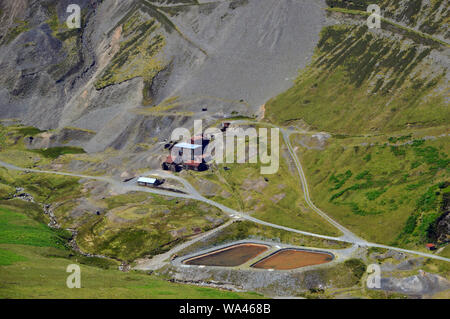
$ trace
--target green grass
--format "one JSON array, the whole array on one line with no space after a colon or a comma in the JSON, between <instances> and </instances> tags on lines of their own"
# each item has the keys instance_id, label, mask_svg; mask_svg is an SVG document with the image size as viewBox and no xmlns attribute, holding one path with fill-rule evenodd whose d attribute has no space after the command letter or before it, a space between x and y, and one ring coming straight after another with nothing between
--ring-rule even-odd
<instances>
[{"instance_id":1,"label":"green grass","mask_svg":"<svg viewBox=\"0 0 450 319\"><path fill-rule=\"evenodd\" d=\"M5 199L9 199L15 192L16 191L14 187L0 183L0 200Z\"/></svg>"},{"instance_id":2,"label":"green grass","mask_svg":"<svg viewBox=\"0 0 450 319\"><path fill-rule=\"evenodd\" d=\"M166 251L195 234L207 231L225 222L227 218L217 209L195 201L170 199L158 196L151 196L145 193L132 193L100 199L92 199L99 208L105 208L104 214L97 215L93 212L84 211L78 214L73 213L77 208L82 197L88 199L90 194L83 191L83 187L78 178L48 174L9 171L0 167L0 199L8 199L15 191L15 187L22 187L39 203L51 204L58 222L63 228L75 228L79 230L78 243L83 250L95 254L102 254L123 260L132 261L137 258L146 255L155 255ZM4 141L6 146L0 153L4 156L10 158L13 149L28 154L35 154L24 150L22 136L17 140L17 129L10 127L0 130L7 137ZM39 205L28 203L17 201L1 201L6 204L14 202L19 205L26 205L35 217L40 216L42 222L48 223L48 217L39 212ZM46 157L57 158L63 153L74 153L72 148L47 149ZM32 131L27 128L26 135Z\"/></svg>"},{"instance_id":3,"label":"green grass","mask_svg":"<svg viewBox=\"0 0 450 319\"><path fill-rule=\"evenodd\" d=\"M59 202L81 197L81 186L78 178L51 174L30 173L26 174L11 173L14 178L13 186L22 187L35 198L36 201L48 204Z\"/></svg>"},{"instance_id":4,"label":"green grass","mask_svg":"<svg viewBox=\"0 0 450 319\"><path fill-rule=\"evenodd\" d=\"M153 275L149 275L132 271L127 273L112 269L105 269L81 264L81 289L70 289L66 287L66 281L68 274L66 270L67 266L77 262L69 259L57 257L46 257L46 250L42 248L32 249L28 246L12 245L2 245L2 247L24 256L27 260L17 261L11 266L0 266L0 281L2 285L0 292L0 298L22 298L93 299L101 298L110 299L191 299L226 299L261 298L261 295L253 293L237 293L216 289L171 283Z\"/></svg>"},{"instance_id":5,"label":"green grass","mask_svg":"<svg viewBox=\"0 0 450 319\"><path fill-rule=\"evenodd\" d=\"M421 6L425 2L421 0L413 0L402 3L396 0L327 0L326 2L330 10L362 15L366 14L367 9L370 4L378 4L382 10L383 17L387 18L394 21L404 23L410 28L420 29L420 36L426 36L436 34L440 34L448 38L447 28L450 17L444 6L444 10L440 11L439 9L445 0L434 0L428 5Z\"/></svg>"},{"instance_id":6,"label":"green grass","mask_svg":"<svg viewBox=\"0 0 450 319\"><path fill-rule=\"evenodd\" d=\"M151 104L151 99L148 95L149 86L157 73L163 69L163 63L158 55L165 45L165 38L157 32L160 26L155 19L146 20L141 14L136 12L123 23L123 27L122 38L124 39L120 44L120 48L95 84L95 88L99 90L111 85L120 83L138 77L143 77L146 84L143 92L145 105Z\"/></svg>"},{"instance_id":7,"label":"green grass","mask_svg":"<svg viewBox=\"0 0 450 319\"><path fill-rule=\"evenodd\" d=\"M125 206L128 204L145 202L149 197L150 196L146 193L138 192L133 192L135 193L131 193L120 195L109 197L105 199L108 209L113 209L118 207Z\"/></svg>"},{"instance_id":8,"label":"green grass","mask_svg":"<svg viewBox=\"0 0 450 319\"><path fill-rule=\"evenodd\" d=\"M82 63L81 43L82 37L82 32L78 29L69 29L65 20L59 20L56 6L52 3L43 3L42 5L46 8L49 17L46 22L52 31L53 38L60 41L63 47L63 51L65 55L64 60L57 64L51 66L48 71L49 73L56 82L60 82L79 68ZM84 16L83 17L85 10L82 10L81 22L85 21Z\"/></svg>"},{"instance_id":9,"label":"green grass","mask_svg":"<svg viewBox=\"0 0 450 319\"><path fill-rule=\"evenodd\" d=\"M194 234L207 231L224 223L227 218L221 211L213 207L191 200L173 199L141 193L131 193L129 194L116 196L106 199L108 210L107 214L99 216L94 215L84 220L77 238L77 243L83 251L102 254L131 262L137 258L156 255L167 251L176 245L181 243Z\"/></svg>"},{"instance_id":10,"label":"green grass","mask_svg":"<svg viewBox=\"0 0 450 319\"><path fill-rule=\"evenodd\" d=\"M82 192L82 185L77 178L52 174L28 173L12 171L0 167L0 203L4 205L14 204L28 210L28 214L33 214L33 218L38 219L43 222L48 223L48 217L39 212L41 208L38 204L22 201L17 199L6 201L5 199L11 198L16 191L16 187L24 188L24 192L30 194L37 203L46 204L51 204L59 223L64 227L76 227L77 223L82 221L85 216L81 215L74 219L70 217L71 210L77 206L77 203L82 196L89 197L89 192Z\"/></svg>"},{"instance_id":11,"label":"green grass","mask_svg":"<svg viewBox=\"0 0 450 319\"><path fill-rule=\"evenodd\" d=\"M46 132L34 127L19 127L17 130L18 133L23 136L34 136L41 133Z\"/></svg>"},{"instance_id":12,"label":"green grass","mask_svg":"<svg viewBox=\"0 0 450 319\"><path fill-rule=\"evenodd\" d=\"M312 288L308 291L299 295L299 296L311 299L322 298L320 299L333 298L332 294L333 290L345 288L348 290L352 288L360 289L361 281L366 269L365 263L359 259L351 259L331 267L328 267L315 270L310 270L305 272L305 276L309 275L313 278L320 278L320 282L325 282L325 286L329 287L333 287L333 289Z\"/></svg>"},{"instance_id":13,"label":"green grass","mask_svg":"<svg viewBox=\"0 0 450 319\"><path fill-rule=\"evenodd\" d=\"M63 164L67 164L71 159L79 157L84 158L90 158L82 148L69 146L53 147L42 149L28 149L29 145L29 138L45 132L37 128L20 126L4 126L0 125L0 160L24 168L37 168L53 170L47 166L53 163ZM11 178L14 179L21 174L10 172ZM48 177L49 180L57 178ZM0 183L2 183L1 177L0 173ZM64 178L67 180L70 178Z\"/></svg>"},{"instance_id":14,"label":"green grass","mask_svg":"<svg viewBox=\"0 0 450 319\"><path fill-rule=\"evenodd\" d=\"M426 33L421 32L386 19L382 17L381 19L382 25L382 29L388 29L393 28L398 33L403 34L419 43L423 43L431 45L434 47L438 48L439 46L450 47L450 45L446 42L437 38L433 37ZM327 10L331 12L337 12L347 14L356 15L364 17L370 16L370 12L355 10L351 10L343 8L328 8Z\"/></svg>"},{"instance_id":15,"label":"green grass","mask_svg":"<svg viewBox=\"0 0 450 319\"><path fill-rule=\"evenodd\" d=\"M199 173L185 172L183 176L192 182L195 187L201 184L201 179L206 179L218 188L215 196L210 196L211 199L240 211L248 213L254 217L275 224L315 233L333 236L339 236L340 232L307 206L305 202L301 184L293 164L287 161L288 156L284 144L280 142L280 168L275 174L267 175L262 175L260 170L262 163L253 164L249 163L243 164L224 164L214 165L213 171ZM224 171L224 166L231 169Z\"/></svg>"},{"instance_id":16,"label":"green grass","mask_svg":"<svg viewBox=\"0 0 450 319\"><path fill-rule=\"evenodd\" d=\"M449 180L448 137L442 137L435 140L423 140L410 137L409 141L415 141L411 144L400 144L408 141L404 139L396 146L387 145L388 137L379 136L370 139L359 137L350 137L346 139L330 139L325 150L308 150L300 148L298 154L304 166L311 189L313 199L318 206L335 218L341 223L369 241L423 249L423 244L429 240L431 226L442 213L440 207L444 193L448 192L448 184L444 182ZM298 143L299 136L293 138L294 145Z\"/></svg>"},{"instance_id":17,"label":"green grass","mask_svg":"<svg viewBox=\"0 0 450 319\"><path fill-rule=\"evenodd\" d=\"M35 198L36 201L47 204L70 199L81 196L81 186L78 178L63 176L52 174L17 172L0 167L0 199L8 198L14 187L22 187ZM28 150L25 146L24 138L28 136L32 136L41 132L40 130L32 127L13 126L9 127L0 126L0 160L25 168L34 168L47 165L56 159L60 159L64 155L85 153L83 149L74 147L58 147L39 150Z\"/></svg>"},{"instance_id":18,"label":"green grass","mask_svg":"<svg viewBox=\"0 0 450 319\"><path fill-rule=\"evenodd\" d=\"M341 135L397 131L409 128L431 127L445 124L450 115L445 98L444 89L440 91L445 85L445 71L427 75L420 79L412 75L428 68L427 63L432 47L405 43L370 32L366 26L337 25L323 28L312 65L301 71L293 87L268 102L266 106L266 118L275 123L288 124L302 119L314 129L326 131Z\"/></svg>"},{"instance_id":19,"label":"green grass","mask_svg":"<svg viewBox=\"0 0 450 319\"><path fill-rule=\"evenodd\" d=\"M59 30L60 26L59 17L58 19L57 9L55 5L51 4L45 4L44 6L47 10L49 15L49 19L46 22L48 25L52 30L55 33Z\"/></svg>"},{"instance_id":20,"label":"green grass","mask_svg":"<svg viewBox=\"0 0 450 319\"><path fill-rule=\"evenodd\" d=\"M26 21L22 21L16 20L15 22L15 26L11 27L8 29L6 34L2 40L1 44L3 45L7 45L13 41L15 39L21 34L29 30L28 22Z\"/></svg>"},{"instance_id":21,"label":"green grass","mask_svg":"<svg viewBox=\"0 0 450 319\"><path fill-rule=\"evenodd\" d=\"M442 256L448 258L450 258L450 245L447 244L440 254Z\"/></svg>"},{"instance_id":22,"label":"green grass","mask_svg":"<svg viewBox=\"0 0 450 319\"><path fill-rule=\"evenodd\" d=\"M345 260L344 265L350 269L353 274L355 278L355 281L358 282L365 273L366 271L366 267L365 263L361 260L352 258L354 259Z\"/></svg>"},{"instance_id":23,"label":"green grass","mask_svg":"<svg viewBox=\"0 0 450 319\"><path fill-rule=\"evenodd\" d=\"M62 237L68 235L63 232L58 232L39 222L23 214L4 207L0 207L0 244L14 244L35 246L42 247L49 247L64 248L66 238Z\"/></svg>"},{"instance_id":24,"label":"green grass","mask_svg":"<svg viewBox=\"0 0 450 319\"><path fill-rule=\"evenodd\" d=\"M90 298L174 298L178 299L195 298L203 299L212 298L238 299L243 298L260 298L260 295L253 293L237 293L215 289L171 283L157 276L132 271L127 274L117 270L118 262L97 258L90 258L82 256L66 248L67 237L39 222L34 217L34 212L30 213L30 205L21 206L19 202L8 201L6 207L3 203L0 207L0 298ZM67 274L66 269L69 264L78 264L81 268L82 289L67 289L66 284Z\"/></svg>"},{"instance_id":25,"label":"green grass","mask_svg":"<svg viewBox=\"0 0 450 319\"><path fill-rule=\"evenodd\" d=\"M16 126L6 126L0 125L0 160L11 163L18 166L25 167L31 167L36 164L45 164L49 162L47 158L37 156L35 152L27 149L25 138L41 133L42 131L33 127L25 127L20 125Z\"/></svg>"},{"instance_id":26,"label":"green grass","mask_svg":"<svg viewBox=\"0 0 450 319\"><path fill-rule=\"evenodd\" d=\"M0 248L0 266L12 265L13 264L16 262L18 262L27 260L26 258L8 250Z\"/></svg>"},{"instance_id":27,"label":"green grass","mask_svg":"<svg viewBox=\"0 0 450 319\"><path fill-rule=\"evenodd\" d=\"M70 154L82 154L86 152L81 148L77 147L63 146L65 147L55 147L44 149L40 149L32 150L32 151L42 155L43 156L50 159L55 159L63 155Z\"/></svg>"},{"instance_id":28,"label":"green grass","mask_svg":"<svg viewBox=\"0 0 450 319\"><path fill-rule=\"evenodd\" d=\"M449 262L433 259L426 259L424 263L423 270L427 272L434 273L436 273L446 278L450 278L450 264Z\"/></svg>"}]
</instances>

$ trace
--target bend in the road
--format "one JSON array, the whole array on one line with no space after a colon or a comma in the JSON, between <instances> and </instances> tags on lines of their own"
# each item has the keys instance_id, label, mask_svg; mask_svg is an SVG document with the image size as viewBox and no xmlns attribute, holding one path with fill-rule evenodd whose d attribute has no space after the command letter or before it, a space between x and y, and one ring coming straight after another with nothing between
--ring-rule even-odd
<instances>
[{"instance_id":1,"label":"bend in the road","mask_svg":"<svg viewBox=\"0 0 450 319\"><path fill-rule=\"evenodd\" d=\"M416 251L408 250L400 248L382 245L374 243L369 243L365 241L357 240L343 236L339 238L306 232L262 221L252 217L247 214L243 213L211 200L207 199L200 195L196 194L183 194L160 190L156 189L130 185L113 179L109 177L91 176L79 174L62 172L41 170L21 168L11 164L0 161L0 165L8 169L19 171L23 171L36 173L53 174L65 176L77 177L86 179L104 181L112 184L113 186L122 188L125 191L141 191L165 196L182 198L198 200L216 207L220 209L229 216L235 218L240 218L271 227L291 232L314 237L342 242L351 243L361 246L373 247L377 247L395 250L418 255L426 257L450 262L449 258L439 256Z\"/></svg>"}]
</instances>

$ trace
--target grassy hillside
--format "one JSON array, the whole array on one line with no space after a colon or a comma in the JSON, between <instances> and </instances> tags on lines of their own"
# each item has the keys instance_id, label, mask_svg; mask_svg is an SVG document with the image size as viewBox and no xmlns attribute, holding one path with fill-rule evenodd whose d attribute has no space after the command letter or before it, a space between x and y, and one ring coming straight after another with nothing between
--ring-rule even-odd
<instances>
[{"instance_id":1,"label":"grassy hillside","mask_svg":"<svg viewBox=\"0 0 450 319\"><path fill-rule=\"evenodd\" d=\"M9 171L2 167L0 167L0 184L8 191L0 192L0 199L9 199L11 194L14 194L16 187L24 188L27 193L32 195L35 200L40 203L52 204L66 201L81 197L81 186L79 183L77 178L66 177L50 174L24 173L20 173L13 171Z\"/></svg>"},{"instance_id":2,"label":"grassy hillside","mask_svg":"<svg viewBox=\"0 0 450 319\"><path fill-rule=\"evenodd\" d=\"M101 199L92 197L83 187L76 178L55 175L31 173L19 173L0 168L0 203L7 204L11 202L10 198L16 193L16 187L24 188L24 191L32 195L35 201L40 204L33 204L36 209L40 209L42 204L51 204L58 223L64 228L78 229L77 243L84 252L109 256L130 262L139 257L155 255L166 251L194 235L207 231L224 223L228 219L218 209L192 200L174 199L143 193L131 193L114 196L108 196ZM97 216L95 209L83 208L76 208L84 201L94 204L103 212ZM45 223L49 222L48 216L41 214L39 219ZM15 205L21 205L21 201L17 200Z\"/></svg>"},{"instance_id":3,"label":"grassy hillside","mask_svg":"<svg viewBox=\"0 0 450 319\"><path fill-rule=\"evenodd\" d=\"M77 237L77 243L83 251L97 254L101 254L131 262L137 258L156 255L164 252L194 235L205 232L220 225L228 219L216 208L191 200L180 200L138 193L136 194L129 194L112 197L107 199L107 214L100 216L92 215L87 218L79 229L79 233Z\"/></svg>"},{"instance_id":4,"label":"grassy hillside","mask_svg":"<svg viewBox=\"0 0 450 319\"><path fill-rule=\"evenodd\" d=\"M69 29L67 26L66 21L61 21L58 17L56 4L49 3L43 5L48 12L49 18L46 22L52 31L52 36L60 42L64 50L64 58L58 63L50 67L49 72L56 82L60 82L79 68L83 64L82 45L82 32L78 29ZM83 16L82 21L85 20Z\"/></svg>"},{"instance_id":5,"label":"grassy hillside","mask_svg":"<svg viewBox=\"0 0 450 319\"><path fill-rule=\"evenodd\" d=\"M315 203L341 223L369 241L423 249L424 243L432 240L432 229L437 218L443 214L442 205L449 183L449 142L447 125L450 118L448 103L448 80L447 45L435 36L444 34L441 28L449 18L448 8L443 7L443 1L433 1L428 5L419 0L404 2L386 0L374 1L357 0L353 1L329 0L330 16L341 20L341 24L324 27L312 63L300 73L292 88L269 101L266 106L266 119L284 125L300 122L308 124L310 129L330 132L334 136L323 145L308 145L312 137L296 136L292 140L298 147L298 154L305 168ZM380 4L385 19L380 30L369 30L364 23L366 7L372 3ZM439 27L430 27L431 20Z\"/></svg>"},{"instance_id":6,"label":"grassy hillside","mask_svg":"<svg viewBox=\"0 0 450 319\"><path fill-rule=\"evenodd\" d=\"M0 206L1 229L0 234L0 298L167 298L233 298L259 298L259 295L250 293L236 293L214 289L170 283L156 276L135 272L124 273L117 270L117 262L96 258L89 258L78 255L65 247L66 237L42 224L29 215L30 210L7 206ZM66 269L69 264L78 264L81 268L81 289L70 289L66 287L67 274Z\"/></svg>"},{"instance_id":7,"label":"grassy hillside","mask_svg":"<svg viewBox=\"0 0 450 319\"><path fill-rule=\"evenodd\" d=\"M9 28L3 36L2 40L0 41L0 45L7 45L11 42L17 37L21 34L29 30L28 21L23 21L17 20L13 23L15 24Z\"/></svg>"},{"instance_id":8,"label":"grassy hillside","mask_svg":"<svg viewBox=\"0 0 450 319\"><path fill-rule=\"evenodd\" d=\"M63 249L67 238L72 235L68 232L62 231L58 232L49 228L46 225L34 220L26 215L18 213L4 206L0 208L0 243L5 244L9 244L28 245L42 247L53 247Z\"/></svg>"},{"instance_id":9,"label":"grassy hillside","mask_svg":"<svg viewBox=\"0 0 450 319\"><path fill-rule=\"evenodd\" d=\"M50 204L57 221L64 228L78 229L77 243L84 252L100 254L130 262L139 257L155 255L166 251L194 235L207 231L224 223L228 219L218 209L192 200L176 199L151 195L147 193L131 193L113 196L106 190L104 194L91 195L88 187L77 178L47 174L11 171L0 166L0 199L0 203L9 203L17 188L23 188L25 192L31 195L38 204L34 204L38 208L45 204ZM19 166L36 168L53 165L80 152L77 148L65 147L37 150L27 150L25 139L42 132L33 128L17 126L5 127L0 126L0 159ZM49 223L48 216L41 214L41 222ZM20 156L20 160L15 160L15 156Z\"/></svg>"},{"instance_id":10,"label":"grassy hillside","mask_svg":"<svg viewBox=\"0 0 450 319\"><path fill-rule=\"evenodd\" d=\"M429 228L441 214L441 204L443 195L449 191L449 136L430 139L416 138L411 134L406 135L384 136L370 138L358 137L335 137L330 139L324 150L314 150L298 147L298 154L304 164L313 195L313 199L319 206L342 223L369 241L411 247L421 247L430 240L428 236ZM292 138L295 144L299 145L303 137L297 136Z\"/></svg>"},{"instance_id":11,"label":"grassy hillside","mask_svg":"<svg viewBox=\"0 0 450 319\"><path fill-rule=\"evenodd\" d=\"M45 132L33 127L21 126L22 125L4 126L0 124L0 160L22 167L32 168L38 166L44 166L50 164L52 161L57 159L62 160L65 158L71 158L70 154L84 154L85 152L82 148L78 147L66 146L52 147L40 149L28 149L27 147L28 143L38 135Z\"/></svg>"},{"instance_id":12,"label":"grassy hillside","mask_svg":"<svg viewBox=\"0 0 450 319\"><path fill-rule=\"evenodd\" d=\"M448 24L450 20L450 11L447 0L431 0L433 1L419 0L402 1L394 0L325 0L329 7L365 11L370 4L378 4L382 10L383 17L391 19L395 21L404 23L409 27L417 29L424 33L433 34L439 34L446 38L450 37L448 29Z\"/></svg>"},{"instance_id":13,"label":"grassy hillside","mask_svg":"<svg viewBox=\"0 0 450 319\"><path fill-rule=\"evenodd\" d=\"M111 85L120 83L138 77L142 77L145 83L144 94L144 104L152 103L149 94L149 90L152 82L157 73L164 68L164 63L158 55L165 45L165 37L159 32L160 24L154 19L145 19L139 11L135 11L131 16L125 18L120 26L120 32L118 35L120 38L120 48L104 71L97 80L95 84L96 89L101 89Z\"/></svg>"},{"instance_id":14,"label":"grassy hillside","mask_svg":"<svg viewBox=\"0 0 450 319\"><path fill-rule=\"evenodd\" d=\"M259 219L279 225L330 236L341 236L340 231L335 228L307 206L298 176L292 163L285 147L280 138L280 163L278 171L274 174L262 175L260 169L263 164L259 163L233 164L214 164L212 170L203 173L183 172L183 176L187 179L208 198L240 211L246 212Z\"/></svg>"},{"instance_id":15,"label":"grassy hillside","mask_svg":"<svg viewBox=\"0 0 450 319\"><path fill-rule=\"evenodd\" d=\"M301 72L293 87L284 93L269 101L266 107L266 117L273 122L284 124L302 119L314 128L331 132L350 133L385 132L441 125L447 123L450 116L445 90L448 85L446 78L447 68L439 66L430 60L430 55L434 49L426 43L402 41L369 31L366 26L348 25L336 25L323 28L313 63Z\"/></svg>"}]
</instances>

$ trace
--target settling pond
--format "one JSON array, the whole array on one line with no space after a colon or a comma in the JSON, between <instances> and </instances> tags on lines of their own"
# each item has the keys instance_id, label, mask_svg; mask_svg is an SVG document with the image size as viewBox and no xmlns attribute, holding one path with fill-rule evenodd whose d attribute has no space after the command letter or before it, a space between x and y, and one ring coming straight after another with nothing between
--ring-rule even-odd
<instances>
[{"instance_id":1,"label":"settling pond","mask_svg":"<svg viewBox=\"0 0 450 319\"><path fill-rule=\"evenodd\" d=\"M183 263L189 265L215 266L228 267L235 267L240 265L254 258L264 252L268 250L269 246L261 244L245 243L247 244L239 244L231 246L185 260Z\"/></svg>"},{"instance_id":2,"label":"settling pond","mask_svg":"<svg viewBox=\"0 0 450 319\"><path fill-rule=\"evenodd\" d=\"M315 252L306 250L294 249L284 249L276 252L252 265L251 267L261 269L288 270L309 266L322 264L330 262L334 259L334 255L330 253L322 252Z\"/></svg>"}]
</instances>

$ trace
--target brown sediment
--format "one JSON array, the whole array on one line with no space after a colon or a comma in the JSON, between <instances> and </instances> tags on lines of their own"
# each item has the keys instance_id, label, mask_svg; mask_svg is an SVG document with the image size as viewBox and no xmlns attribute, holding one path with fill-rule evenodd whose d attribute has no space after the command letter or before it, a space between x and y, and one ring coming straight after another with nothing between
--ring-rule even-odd
<instances>
[{"instance_id":1,"label":"brown sediment","mask_svg":"<svg viewBox=\"0 0 450 319\"><path fill-rule=\"evenodd\" d=\"M105 50L99 57L99 70L103 70L113 58L120 48L120 41L122 33L122 25L121 25L115 29L113 33L109 44L105 45L106 46Z\"/></svg>"},{"instance_id":2,"label":"brown sediment","mask_svg":"<svg viewBox=\"0 0 450 319\"><path fill-rule=\"evenodd\" d=\"M308 266L322 264L330 262L335 258L331 253L320 252L316 252L304 250L292 249L285 249L278 251L254 264L250 267L264 269L287 270L295 269Z\"/></svg>"},{"instance_id":3,"label":"brown sediment","mask_svg":"<svg viewBox=\"0 0 450 319\"><path fill-rule=\"evenodd\" d=\"M260 108L261 115L260 116L259 120L263 120L265 117L266 108L266 104L263 104Z\"/></svg>"},{"instance_id":4,"label":"brown sediment","mask_svg":"<svg viewBox=\"0 0 450 319\"><path fill-rule=\"evenodd\" d=\"M238 266L254 258L262 253L267 250L270 246L259 244L247 243L245 244L240 244L231 246L221 249L202 255L191 258L183 261L184 264L193 265L213 266L232 267Z\"/></svg>"}]
</instances>

